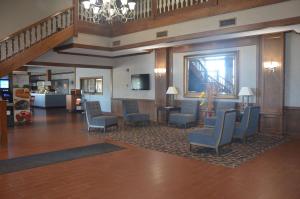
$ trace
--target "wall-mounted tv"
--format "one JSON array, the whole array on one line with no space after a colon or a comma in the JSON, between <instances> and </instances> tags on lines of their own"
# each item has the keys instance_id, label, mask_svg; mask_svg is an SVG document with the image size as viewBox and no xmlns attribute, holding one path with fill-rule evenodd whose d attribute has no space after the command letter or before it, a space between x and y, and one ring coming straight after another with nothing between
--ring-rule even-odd
<instances>
[{"instance_id":1,"label":"wall-mounted tv","mask_svg":"<svg viewBox=\"0 0 300 199\"><path fill-rule=\"evenodd\" d=\"M135 75L131 75L131 80L132 90L150 90L150 75L148 74L133 74Z\"/></svg>"},{"instance_id":2,"label":"wall-mounted tv","mask_svg":"<svg viewBox=\"0 0 300 199\"><path fill-rule=\"evenodd\" d=\"M9 80L7 79L0 79L0 89L8 89L9 87Z\"/></svg>"}]
</instances>

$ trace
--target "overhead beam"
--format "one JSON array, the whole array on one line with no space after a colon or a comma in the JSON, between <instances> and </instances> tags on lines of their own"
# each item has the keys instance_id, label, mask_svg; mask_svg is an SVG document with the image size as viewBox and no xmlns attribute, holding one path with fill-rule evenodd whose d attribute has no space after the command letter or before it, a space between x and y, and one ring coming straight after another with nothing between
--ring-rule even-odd
<instances>
[{"instance_id":1,"label":"overhead beam","mask_svg":"<svg viewBox=\"0 0 300 199\"><path fill-rule=\"evenodd\" d=\"M96 65L77 64L64 63L52 62L41 62L33 61L28 63L25 65L30 66L45 66L62 67L70 67L77 68L75 67L84 68L91 68L106 69L110 69L114 68L112 66Z\"/></svg>"}]
</instances>

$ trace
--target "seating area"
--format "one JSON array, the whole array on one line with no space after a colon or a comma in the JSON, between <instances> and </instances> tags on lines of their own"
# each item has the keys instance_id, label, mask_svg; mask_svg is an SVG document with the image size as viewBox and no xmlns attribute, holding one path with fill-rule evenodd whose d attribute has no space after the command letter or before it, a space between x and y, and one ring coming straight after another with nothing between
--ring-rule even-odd
<instances>
[{"instance_id":1,"label":"seating area","mask_svg":"<svg viewBox=\"0 0 300 199\"><path fill-rule=\"evenodd\" d=\"M256 135L258 131L260 108L259 106L247 106L243 112L238 114L242 116L241 122L237 122L237 110L234 109L236 103L228 102L218 102L216 108L216 116L214 117L205 118L205 122L204 125L200 125L198 120L199 110L199 101L181 101L180 112L173 112L169 114L168 126L172 126L175 128L179 128L184 127L188 133L188 139L191 151L193 145L203 147L211 148L215 149L217 155L219 155L219 148L232 142L234 138L239 139L246 143L247 138ZM104 115L101 109L100 103L96 101L87 101L85 104L85 112L88 131L92 128L96 129L99 128L104 130L104 133L107 128L115 126L118 127L118 120L116 116L109 115ZM122 102L124 126L129 125L137 126L138 125L150 125L150 118L148 113L140 113L137 100L123 100ZM187 130L194 126L193 130ZM207 125L208 120L210 123ZM114 129L110 132L113 133Z\"/></svg>"}]
</instances>

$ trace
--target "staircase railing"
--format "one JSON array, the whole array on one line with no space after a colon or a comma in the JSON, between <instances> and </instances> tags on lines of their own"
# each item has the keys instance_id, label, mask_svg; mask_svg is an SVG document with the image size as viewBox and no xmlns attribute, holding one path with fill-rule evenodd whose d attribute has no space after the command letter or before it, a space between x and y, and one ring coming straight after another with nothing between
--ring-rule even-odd
<instances>
[{"instance_id":1,"label":"staircase railing","mask_svg":"<svg viewBox=\"0 0 300 199\"><path fill-rule=\"evenodd\" d=\"M148 18L152 18L161 15L165 15L179 9L190 7L203 6L205 7L208 4L217 0L136 0L135 15L134 19L130 21L135 21ZM104 24L108 22L104 20L102 20L94 22L92 18L93 14L94 16L92 9L88 10L84 9L83 5L78 1L79 5L78 6L78 10L79 20L92 23L99 23Z\"/></svg>"},{"instance_id":2,"label":"staircase railing","mask_svg":"<svg viewBox=\"0 0 300 199\"><path fill-rule=\"evenodd\" d=\"M8 59L30 47L34 45L52 35L70 26L74 23L74 19L73 15L74 11L73 7L63 10L42 20L27 27L1 40L0 41L0 63Z\"/></svg>"},{"instance_id":3,"label":"staircase railing","mask_svg":"<svg viewBox=\"0 0 300 199\"><path fill-rule=\"evenodd\" d=\"M199 5L203 5L210 1L211 0L156 0L158 1L157 6L158 14L161 14L169 12L183 8L195 6Z\"/></svg>"},{"instance_id":4,"label":"staircase railing","mask_svg":"<svg viewBox=\"0 0 300 199\"><path fill-rule=\"evenodd\" d=\"M233 93L234 89L234 85L230 82L228 81L224 78L222 77L218 77L220 78L216 79L209 75L208 74L207 70L203 65L200 60L196 59L193 59L193 60L196 64L196 65L198 72L200 72L202 78L206 80L208 82L206 83L211 83L215 85L218 91L218 92Z\"/></svg>"}]
</instances>

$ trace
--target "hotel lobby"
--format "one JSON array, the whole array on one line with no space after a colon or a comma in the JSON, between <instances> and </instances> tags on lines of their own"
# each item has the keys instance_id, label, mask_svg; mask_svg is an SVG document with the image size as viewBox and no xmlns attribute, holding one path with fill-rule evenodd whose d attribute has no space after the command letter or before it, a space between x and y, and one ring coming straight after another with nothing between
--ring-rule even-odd
<instances>
[{"instance_id":1,"label":"hotel lobby","mask_svg":"<svg viewBox=\"0 0 300 199\"><path fill-rule=\"evenodd\" d=\"M300 56L300 0L177 0L30 0L26 1L4 0L0 2L0 24L4 27L0 32L0 199L25 198L94 198L113 199L117 198L140 199L222 198L227 199L296 199L300 198L300 123L300 88Z\"/></svg>"}]
</instances>

